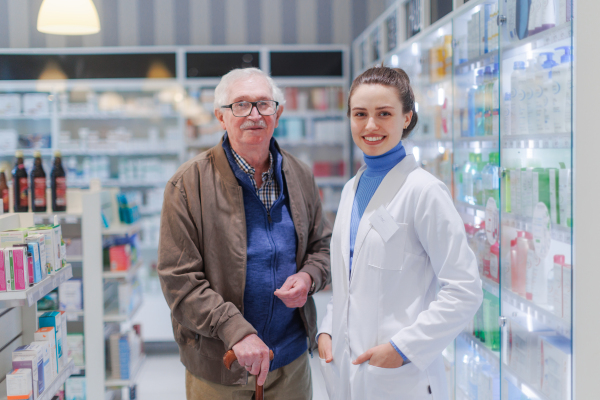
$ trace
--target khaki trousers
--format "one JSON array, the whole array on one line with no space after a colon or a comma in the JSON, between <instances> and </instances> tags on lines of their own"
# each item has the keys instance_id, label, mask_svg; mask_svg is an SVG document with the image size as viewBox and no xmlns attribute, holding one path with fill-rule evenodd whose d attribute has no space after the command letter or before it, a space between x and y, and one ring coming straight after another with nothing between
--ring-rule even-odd
<instances>
[{"instance_id":1,"label":"khaki trousers","mask_svg":"<svg viewBox=\"0 0 600 400\"><path fill-rule=\"evenodd\" d=\"M264 387L264 400L312 400L312 385L310 365L307 351L290 364L269 372ZM217 384L195 376L186 369L186 394L187 400L253 400L255 389L255 376L249 375L247 384L231 386Z\"/></svg>"}]
</instances>

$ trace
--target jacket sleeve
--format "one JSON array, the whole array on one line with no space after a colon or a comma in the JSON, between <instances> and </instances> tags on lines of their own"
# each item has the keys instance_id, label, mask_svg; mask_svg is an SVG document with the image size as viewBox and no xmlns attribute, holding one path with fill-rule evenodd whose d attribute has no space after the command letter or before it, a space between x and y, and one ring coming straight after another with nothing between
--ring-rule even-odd
<instances>
[{"instance_id":1,"label":"jacket sleeve","mask_svg":"<svg viewBox=\"0 0 600 400\"><path fill-rule=\"evenodd\" d=\"M161 219L158 264L157 268L163 292L175 320L184 327L203 336L222 340L228 350L248 334L257 333L232 302L225 302L221 295L211 289L210 284L205 275L203 259L198 246L202 238L201 221L194 221L190 212L185 192L179 187L180 182L169 182L165 190Z\"/></svg>"},{"instance_id":2,"label":"jacket sleeve","mask_svg":"<svg viewBox=\"0 0 600 400\"><path fill-rule=\"evenodd\" d=\"M455 208L450 195L445 185L439 181L430 184L423 189L417 202L414 225L419 241L429 256L434 272L438 279L441 288L435 301L431 302L428 309L420 313L413 324L403 329L392 338L397 347L421 370L426 369L456 337L474 316L482 301L483 296L476 257L468 245L463 222Z\"/></svg>"},{"instance_id":3,"label":"jacket sleeve","mask_svg":"<svg viewBox=\"0 0 600 400\"><path fill-rule=\"evenodd\" d=\"M306 253L302 263L302 267L299 272L305 272L309 274L315 284L315 293L325 288L330 282L331 277L330 268L330 244L332 231L331 225L323 211L323 210L318 188L313 178L313 189L309 199L310 203L309 207L313 208L312 216L312 220L308 221L309 227Z\"/></svg>"},{"instance_id":4,"label":"jacket sleeve","mask_svg":"<svg viewBox=\"0 0 600 400\"><path fill-rule=\"evenodd\" d=\"M322 321L320 326L316 337L316 341L318 342L318 338L320 334L324 333L328 334L332 337L333 325L333 295L332 295L326 309L326 314Z\"/></svg>"}]
</instances>

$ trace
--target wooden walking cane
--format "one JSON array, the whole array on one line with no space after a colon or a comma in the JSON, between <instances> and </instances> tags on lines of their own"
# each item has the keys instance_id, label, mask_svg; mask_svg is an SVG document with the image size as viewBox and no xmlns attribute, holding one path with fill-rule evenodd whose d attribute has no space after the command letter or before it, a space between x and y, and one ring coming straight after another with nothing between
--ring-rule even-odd
<instances>
[{"instance_id":1,"label":"wooden walking cane","mask_svg":"<svg viewBox=\"0 0 600 400\"><path fill-rule=\"evenodd\" d=\"M238 359L237 358L233 350L229 350L224 354L223 360L225 367L230 371L232 363ZM264 395L263 386L258 386L258 376L256 376L255 381L255 400L264 400ZM272 350L269 350L270 360L272 361L274 357L274 354Z\"/></svg>"}]
</instances>

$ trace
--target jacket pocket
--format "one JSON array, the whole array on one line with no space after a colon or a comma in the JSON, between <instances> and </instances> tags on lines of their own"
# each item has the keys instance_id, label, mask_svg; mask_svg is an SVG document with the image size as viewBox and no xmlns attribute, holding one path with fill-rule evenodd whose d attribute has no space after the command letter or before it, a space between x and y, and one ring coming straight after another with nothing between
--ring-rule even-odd
<instances>
[{"instance_id":1,"label":"jacket pocket","mask_svg":"<svg viewBox=\"0 0 600 400\"><path fill-rule=\"evenodd\" d=\"M368 364L365 373L365 386L367 390L366 398L374 400L386 400L390 399L405 400L431 400L432 396L429 392L429 380L426 372L419 370L413 363L392 369L376 367Z\"/></svg>"},{"instance_id":2,"label":"jacket pocket","mask_svg":"<svg viewBox=\"0 0 600 400\"><path fill-rule=\"evenodd\" d=\"M325 359L319 357L320 365L320 370L323 377L328 395L330 399L333 399L335 394L334 389L336 385L337 377L334 371L334 365L333 361L330 363L326 363Z\"/></svg>"},{"instance_id":3,"label":"jacket pocket","mask_svg":"<svg viewBox=\"0 0 600 400\"><path fill-rule=\"evenodd\" d=\"M405 249L408 231L408 224L404 223L398 223L398 228L394 234L386 242L374 228L369 232L368 241L365 245L369 246L369 251L368 263L373 267L386 270L392 270L399 271L403 270Z\"/></svg>"},{"instance_id":4,"label":"jacket pocket","mask_svg":"<svg viewBox=\"0 0 600 400\"><path fill-rule=\"evenodd\" d=\"M200 342L199 351L200 355L210 359L221 360L225 354L225 348L224 344L221 340L203 336L200 336Z\"/></svg>"}]
</instances>

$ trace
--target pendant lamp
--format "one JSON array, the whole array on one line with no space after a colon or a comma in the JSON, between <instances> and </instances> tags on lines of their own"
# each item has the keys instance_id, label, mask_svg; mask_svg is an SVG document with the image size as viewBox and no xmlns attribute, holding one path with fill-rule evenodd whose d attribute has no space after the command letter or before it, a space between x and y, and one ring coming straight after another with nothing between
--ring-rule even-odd
<instances>
[{"instance_id":1,"label":"pendant lamp","mask_svg":"<svg viewBox=\"0 0 600 400\"><path fill-rule=\"evenodd\" d=\"M49 34L62 35L86 35L98 33L100 30L100 22L96 8L92 0L43 0L38 16L37 25L38 31Z\"/></svg>"}]
</instances>

